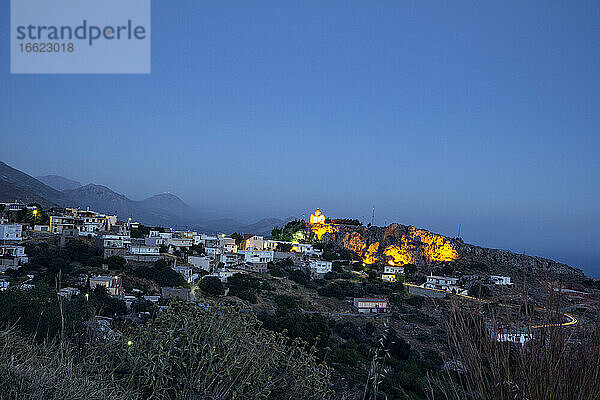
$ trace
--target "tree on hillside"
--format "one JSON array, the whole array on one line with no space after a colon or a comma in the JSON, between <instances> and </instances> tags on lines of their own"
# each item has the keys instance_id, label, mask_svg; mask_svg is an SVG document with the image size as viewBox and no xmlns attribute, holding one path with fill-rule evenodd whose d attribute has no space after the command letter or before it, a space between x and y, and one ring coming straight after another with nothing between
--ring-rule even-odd
<instances>
[{"instance_id":1,"label":"tree on hillside","mask_svg":"<svg viewBox=\"0 0 600 400\"><path fill-rule=\"evenodd\" d=\"M290 243L277 243L275 251L280 252L290 252L292 248L292 244Z\"/></svg>"},{"instance_id":2,"label":"tree on hillside","mask_svg":"<svg viewBox=\"0 0 600 400\"><path fill-rule=\"evenodd\" d=\"M234 239L235 239L236 246L240 249L243 242L243 237L240 233L236 232L234 232L230 237Z\"/></svg>"},{"instance_id":3,"label":"tree on hillside","mask_svg":"<svg viewBox=\"0 0 600 400\"><path fill-rule=\"evenodd\" d=\"M213 296L220 296L224 294L224 287L220 279L213 277L204 277L201 281L199 285L200 289L206 293Z\"/></svg>"},{"instance_id":4,"label":"tree on hillside","mask_svg":"<svg viewBox=\"0 0 600 400\"><path fill-rule=\"evenodd\" d=\"M124 258L119 256L115 255L111 256L106 259L106 263L111 270L121 270L125 267L126 261Z\"/></svg>"}]
</instances>

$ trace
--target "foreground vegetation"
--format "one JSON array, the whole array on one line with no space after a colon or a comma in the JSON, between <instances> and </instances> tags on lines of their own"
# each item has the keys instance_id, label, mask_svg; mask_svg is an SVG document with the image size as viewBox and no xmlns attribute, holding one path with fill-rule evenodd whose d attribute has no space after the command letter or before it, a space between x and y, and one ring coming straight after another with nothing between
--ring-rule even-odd
<instances>
[{"instance_id":1,"label":"foreground vegetation","mask_svg":"<svg viewBox=\"0 0 600 400\"><path fill-rule=\"evenodd\" d=\"M0 293L0 381L3 388L0 398L21 399L309 399L441 399L454 400L523 399L600 399L600 329L594 325L575 329L553 327L536 331L525 346L496 342L491 332L494 311L447 301L408 295L401 282L383 282L376 272L340 249L324 245L324 254L333 261L333 270L320 280L293 268L290 259L270 264L268 274L236 274L223 283L217 278L205 278L193 289L200 299L197 304L159 300L166 310L141 298L141 293L159 293L160 286L190 286L162 260L147 266L132 266L119 257L102 258L97 250L84 241L71 241L62 249L44 242L29 244L30 264L9 274L12 288ZM79 274L108 273L100 267L107 263L110 274L120 275L128 293L137 288L138 298L127 308L124 301L108 295L103 289L87 290L69 300L57 296L57 286L79 285ZM349 297L387 297L393 305L393 314L382 318L355 314L348 301ZM17 288L30 274L35 274L34 287L26 290ZM420 276L416 266L406 266L407 276L414 283ZM97 317L111 318L110 329L102 329ZM560 301L548 305L547 309L560 309ZM484 296L483 287L478 285L475 295ZM556 321L557 316L549 314L548 321Z\"/></svg>"},{"instance_id":2,"label":"foreground vegetation","mask_svg":"<svg viewBox=\"0 0 600 400\"><path fill-rule=\"evenodd\" d=\"M80 342L77 346L73 341L55 338L41 343L13 328L0 331L0 383L3 388L2 398L25 399L194 399L202 398L229 399L239 398L256 399L323 399L330 398L329 369L317 361L314 352L298 341L289 341L285 336L262 329L258 320L251 314L242 314L233 309L220 307L205 308L173 300L168 309L144 325L124 325L120 334L108 340Z\"/></svg>"}]
</instances>

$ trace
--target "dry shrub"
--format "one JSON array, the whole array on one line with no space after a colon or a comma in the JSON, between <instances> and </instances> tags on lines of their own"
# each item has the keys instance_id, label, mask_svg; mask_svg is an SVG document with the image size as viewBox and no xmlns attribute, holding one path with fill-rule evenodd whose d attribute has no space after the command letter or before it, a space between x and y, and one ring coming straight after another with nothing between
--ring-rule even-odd
<instances>
[{"instance_id":1,"label":"dry shrub","mask_svg":"<svg viewBox=\"0 0 600 400\"><path fill-rule=\"evenodd\" d=\"M135 394L121 388L111 379L111 371L96 362L97 358L91 353L82 358L73 347L55 342L49 343L38 343L32 338L23 337L15 329L5 329L0 332L0 399L56 400L69 399L77 400L96 399L107 399L122 400L136 398Z\"/></svg>"},{"instance_id":2,"label":"dry shrub","mask_svg":"<svg viewBox=\"0 0 600 400\"><path fill-rule=\"evenodd\" d=\"M123 340L109 343L106 351L110 356L116 372L122 376L121 382L125 387L141 391L144 398L163 399L323 399L330 396L329 369L317 361L314 352L297 341L291 342L283 334L275 333L260 328L260 323L253 314L244 314L228 308L217 307L203 308L181 302L173 301L167 310L145 326L136 328L125 334Z\"/></svg>"}]
</instances>

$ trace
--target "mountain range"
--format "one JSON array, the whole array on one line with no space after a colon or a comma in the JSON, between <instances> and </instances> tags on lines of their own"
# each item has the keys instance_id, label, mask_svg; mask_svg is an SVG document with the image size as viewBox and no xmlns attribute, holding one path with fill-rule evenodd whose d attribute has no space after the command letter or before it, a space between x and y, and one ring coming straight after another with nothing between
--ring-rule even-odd
<instances>
[{"instance_id":1,"label":"mountain range","mask_svg":"<svg viewBox=\"0 0 600 400\"><path fill-rule=\"evenodd\" d=\"M184 228L206 233L223 232L229 233L236 232L269 235L274 226L282 226L291 219L266 218L249 225L227 218L216 219L202 218L200 210L191 207L174 194L168 193L157 194L141 201L133 200L122 194L117 193L106 186L91 184L83 185L79 182L57 175L38 176L37 179L0 161L0 202L6 202L18 200L28 203L39 203L43 208L60 207L71 207L88 208L95 211L110 214L116 214L122 220L129 218L147 225L156 226L168 226L178 228Z\"/></svg>"}]
</instances>

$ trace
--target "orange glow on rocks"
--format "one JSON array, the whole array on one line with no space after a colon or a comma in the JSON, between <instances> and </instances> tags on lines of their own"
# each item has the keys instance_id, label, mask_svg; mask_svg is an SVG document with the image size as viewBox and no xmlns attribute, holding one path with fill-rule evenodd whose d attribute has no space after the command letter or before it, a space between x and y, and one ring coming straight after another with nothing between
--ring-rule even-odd
<instances>
[{"instance_id":1,"label":"orange glow on rocks","mask_svg":"<svg viewBox=\"0 0 600 400\"><path fill-rule=\"evenodd\" d=\"M366 248L365 240L362 234L358 232L349 232L344 236L343 243L344 247L350 250L359 255L363 254Z\"/></svg>"},{"instance_id":2,"label":"orange glow on rocks","mask_svg":"<svg viewBox=\"0 0 600 400\"><path fill-rule=\"evenodd\" d=\"M393 258L389 261L390 265L395 265L414 264L415 260L414 256L408 250L406 245L402 242L402 246L392 245L386 247L384 251L384 255ZM402 237L404 243L404 237L403 238Z\"/></svg>"},{"instance_id":3,"label":"orange glow on rocks","mask_svg":"<svg viewBox=\"0 0 600 400\"><path fill-rule=\"evenodd\" d=\"M344 240L344 246L358 254L362 254L363 263L372 264L382 261L391 265L419 264L431 262L442 262L453 261L458 258L458 254L451 241L443 236L432 233L425 230L408 227L408 231L398 236L400 232L392 230L386 231L385 242L389 244L391 239L397 243L391 244L382 249L379 242L373 242L367 248L364 244L365 239L362 234L355 232L348 234Z\"/></svg>"},{"instance_id":4,"label":"orange glow on rocks","mask_svg":"<svg viewBox=\"0 0 600 400\"><path fill-rule=\"evenodd\" d=\"M363 262L366 264L375 264L378 260L377 256L376 258L376 253L378 252L379 246L379 242L375 242L375 243L370 244L365 253L363 257Z\"/></svg>"},{"instance_id":5,"label":"orange glow on rocks","mask_svg":"<svg viewBox=\"0 0 600 400\"><path fill-rule=\"evenodd\" d=\"M425 230L418 230L413 228L413 232L411 232L415 237L419 237L421 241L425 255L430 261L453 261L458 258L458 254L450 242L443 236L434 234Z\"/></svg>"},{"instance_id":6,"label":"orange glow on rocks","mask_svg":"<svg viewBox=\"0 0 600 400\"><path fill-rule=\"evenodd\" d=\"M323 224L320 223L316 224L311 224L310 229L311 227L312 233L313 231L319 240L320 240L325 233L333 233L337 231L337 229L334 225L330 224L322 223Z\"/></svg>"}]
</instances>

